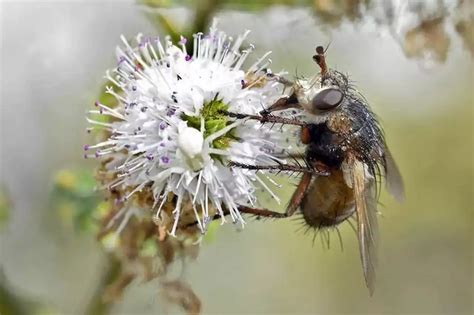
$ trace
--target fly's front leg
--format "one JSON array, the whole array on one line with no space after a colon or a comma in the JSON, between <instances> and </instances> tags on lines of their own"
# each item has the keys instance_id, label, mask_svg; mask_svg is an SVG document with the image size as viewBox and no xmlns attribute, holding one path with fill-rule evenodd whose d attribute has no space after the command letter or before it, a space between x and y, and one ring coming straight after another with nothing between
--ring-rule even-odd
<instances>
[{"instance_id":1,"label":"fly's front leg","mask_svg":"<svg viewBox=\"0 0 474 315\"><path fill-rule=\"evenodd\" d=\"M261 111L259 114L263 116L269 115L271 112L289 109L292 108L299 108L301 107L299 103L295 93L294 92L288 97L289 96L282 97L279 99L269 107Z\"/></svg>"},{"instance_id":2,"label":"fly's front leg","mask_svg":"<svg viewBox=\"0 0 474 315\"><path fill-rule=\"evenodd\" d=\"M274 74L270 72L267 72L267 77L272 79L277 82L282 84L288 87L292 87L296 84L295 83L289 80L282 76Z\"/></svg>"},{"instance_id":3,"label":"fly's front leg","mask_svg":"<svg viewBox=\"0 0 474 315\"><path fill-rule=\"evenodd\" d=\"M268 114L260 116L260 115L243 114L225 111L219 111L223 114L234 118L241 119L245 119L256 120L262 123L270 123L288 125L292 125L304 127L308 124L306 122L296 119L281 117Z\"/></svg>"}]
</instances>

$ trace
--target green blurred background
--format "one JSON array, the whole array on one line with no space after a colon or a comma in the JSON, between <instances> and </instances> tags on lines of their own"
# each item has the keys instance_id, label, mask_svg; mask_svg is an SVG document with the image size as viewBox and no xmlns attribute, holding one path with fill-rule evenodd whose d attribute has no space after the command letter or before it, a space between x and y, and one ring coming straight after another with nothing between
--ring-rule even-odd
<instances>
[{"instance_id":1,"label":"green blurred background","mask_svg":"<svg viewBox=\"0 0 474 315\"><path fill-rule=\"evenodd\" d=\"M401 206L382 194L380 262L375 295L370 298L364 285L355 235L348 225L341 227L345 250L340 249L336 234L332 235L331 250L323 249L318 240L313 246L312 235L298 231L299 223L291 220L255 222L251 219L243 231L236 231L232 225L223 226L202 247L198 259L186 267L187 278L202 301L204 314L469 314L473 312L473 62L473 11L469 1L412 1L420 6L394 6L404 1L259 1L198 1L147 1L1 2L1 58L0 289L0 313L12 305L27 314L84 314L107 264L104 253L89 231L91 211L99 200L92 190L91 175L96 163L82 160L82 144L92 141L86 133L85 112L100 94L105 69L114 66L114 49L121 33L131 37L140 32L153 35L172 30L186 34L194 27L202 28L214 15L220 19L219 27L230 34L238 34L247 29L253 30L248 40L257 46L256 56L272 49L273 71L284 69L291 75L311 75L317 70L311 59L316 45L332 43L327 55L330 66L350 74L382 121L388 143L404 176L407 198ZM110 311L114 314L158 314L166 310L157 298L157 284L135 282ZM291 185L278 192L288 201ZM285 207L269 201L264 205L281 210Z\"/></svg>"}]
</instances>

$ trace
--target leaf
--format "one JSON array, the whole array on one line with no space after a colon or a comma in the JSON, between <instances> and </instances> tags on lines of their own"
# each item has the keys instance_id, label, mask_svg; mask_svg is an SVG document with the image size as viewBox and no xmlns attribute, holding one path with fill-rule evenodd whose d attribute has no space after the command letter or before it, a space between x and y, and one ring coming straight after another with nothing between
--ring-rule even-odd
<instances>
[{"instance_id":1,"label":"leaf","mask_svg":"<svg viewBox=\"0 0 474 315\"><path fill-rule=\"evenodd\" d=\"M51 198L53 205L63 222L72 225L77 231L95 231L97 228L96 224L97 220L104 216L104 207L99 195L95 190L96 182L91 173L87 170L72 170L64 169L58 171L54 178L54 188L52 192Z\"/></svg>"}]
</instances>

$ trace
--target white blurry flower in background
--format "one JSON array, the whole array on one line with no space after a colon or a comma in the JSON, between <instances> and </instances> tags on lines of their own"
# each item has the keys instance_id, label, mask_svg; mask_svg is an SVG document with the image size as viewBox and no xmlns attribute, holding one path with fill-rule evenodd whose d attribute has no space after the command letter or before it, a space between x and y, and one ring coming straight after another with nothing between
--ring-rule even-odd
<instances>
[{"instance_id":1,"label":"white blurry flower in background","mask_svg":"<svg viewBox=\"0 0 474 315\"><path fill-rule=\"evenodd\" d=\"M107 79L114 84L107 88L107 92L115 97L118 105L113 107L96 102L97 109L92 111L87 119L94 127L107 130L107 139L94 145L85 145L86 157L108 158L107 169L112 175L106 186L110 189L119 189L126 192L117 202L123 204L120 214L126 217L137 210L128 201L138 192L148 188L152 193L152 202L146 210L153 211L155 222L165 220L162 210L170 195L174 197L169 234L175 235L184 211L191 212L201 231L205 232L212 217L218 213L223 223L227 221L224 214L229 214L232 222L245 223L239 211L239 205L257 205L256 190L259 186L276 198L268 184L264 174L244 169L227 167L229 161L251 164L274 164L278 158L273 155L283 151L280 131L254 121L233 120L224 114L228 112L255 114L275 102L282 94L282 86L265 75L270 62L266 53L246 70L241 68L253 49L252 45L241 52L240 48L249 31L234 40L216 28L215 21L207 34L198 33L189 39L183 38L174 45L169 38L149 38L138 34L137 39L138 47L133 47L123 36L124 47L117 49L118 64L116 69L107 73ZM187 40L193 41L192 51L187 51ZM108 120L96 119L102 115L108 116ZM184 203L192 205L185 208Z\"/></svg>"}]
</instances>

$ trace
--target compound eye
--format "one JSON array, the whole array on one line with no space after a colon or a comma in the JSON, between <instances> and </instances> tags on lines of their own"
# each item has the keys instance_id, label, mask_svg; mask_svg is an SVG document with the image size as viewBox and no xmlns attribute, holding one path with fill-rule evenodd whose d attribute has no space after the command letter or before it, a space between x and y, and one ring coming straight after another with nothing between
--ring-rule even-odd
<instances>
[{"instance_id":1,"label":"compound eye","mask_svg":"<svg viewBox=\"0 0 474 315\"><path fill-rule=\"evenodd\" d=\"M312 106L316 109L321 110L327 110L332 109L339 105L342 101L344 96L341 90L337 87L328 87L323 89L317 94L313 98L312 102Z\"/></svg>"}]
</instances>

